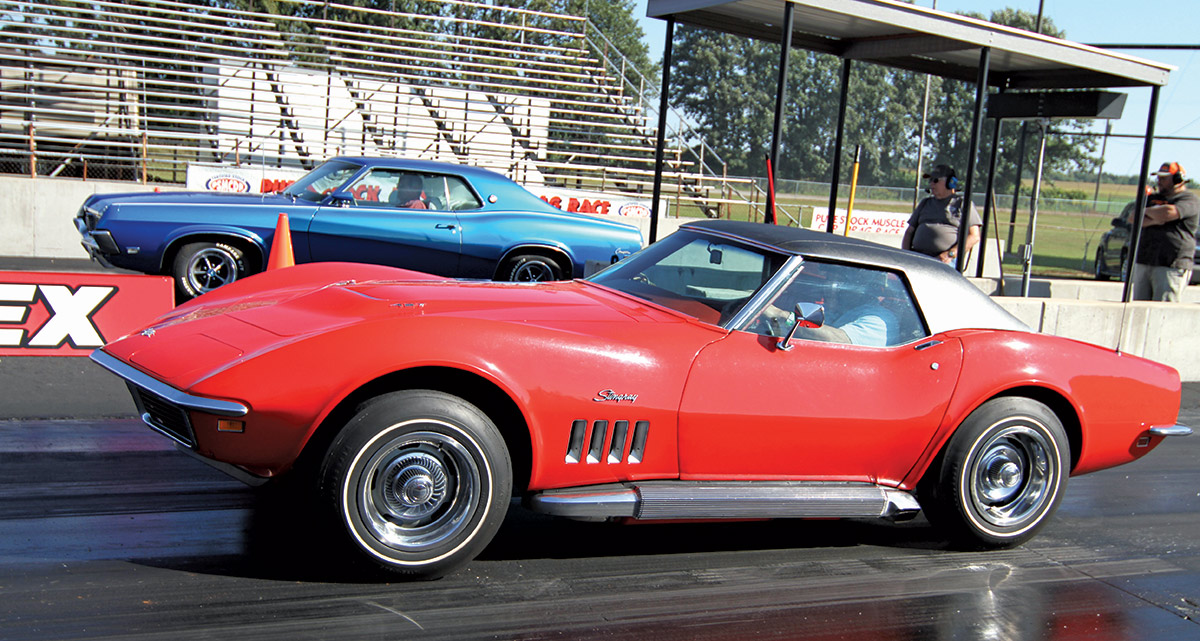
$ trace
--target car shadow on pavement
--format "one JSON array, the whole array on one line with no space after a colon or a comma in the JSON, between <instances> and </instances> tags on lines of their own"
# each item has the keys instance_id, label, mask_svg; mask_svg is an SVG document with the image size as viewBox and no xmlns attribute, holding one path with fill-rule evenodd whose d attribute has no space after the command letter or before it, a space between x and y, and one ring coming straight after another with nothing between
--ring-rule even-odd
<instances>
[{"instance_id":1,"label":"car shadow on pavement","mask_svg":"<svg viewBox=\"0 0 1200 641\"><path fill-rule=\"evenodd\" d=\"M471 565L507 565L537 561L586 561L594 559L661 557L655 562L696 564L695 555L738 552L791 554L804 549L848 548L859 546L932 550L946 549L946 544L922 517L901 524L877 520L779 520L728 522L622 523L573 521L529 512L514 501L496 537ZM213 575L271 580L349 584L373 584L403 582L407 578L379 569L362 559L339 539L311 498L294 491L261 488L252 492L251 506L241 513L241 542L231 542L240 553L132 559L137 563L159 568Z\"/></svg>"}]
</instances>

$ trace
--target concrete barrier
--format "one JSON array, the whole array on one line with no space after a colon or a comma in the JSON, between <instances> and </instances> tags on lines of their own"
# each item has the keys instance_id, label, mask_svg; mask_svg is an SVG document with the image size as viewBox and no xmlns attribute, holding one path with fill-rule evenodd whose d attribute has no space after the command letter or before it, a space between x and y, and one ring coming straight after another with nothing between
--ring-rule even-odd
<instances>
[{"instance_id":1,"label":"concrete barrier","mask_svg":"<svg viewBox=\"0 0 1200 641\"><path fill-rule=\"evenodd\" d=\"M4 194L3 205L0 205L0 229L5 230L0 236L0 256L50 258L88 258L80 243L80 237L74 225L73 218L86 198L95 193L141 192L157 190L178 192L182 187L145 185L135 183L68 179L31 178L22 176L2 175L0 179L0 193Z\"/></svg>"},{"instance_id":2,"label":"concrete barrier","mask_svg":"<svg viewBox=\"0 0 1200 641\"><path fill-rule=\"evenodd\" d=\"M1021 297L1021 277L1006 277L1002 294L999 279L971 279L973 283L999 304L1036 331L1091 343L1168 364L1177 369L1184 381L1200 381L1200 332L1195 331L1200 322L1200 286L1187 287L1181 303L1136 302L1122 303L1124 283L1062 279L1030 279L1028 297Z\"/></svg>"}]
</instances>

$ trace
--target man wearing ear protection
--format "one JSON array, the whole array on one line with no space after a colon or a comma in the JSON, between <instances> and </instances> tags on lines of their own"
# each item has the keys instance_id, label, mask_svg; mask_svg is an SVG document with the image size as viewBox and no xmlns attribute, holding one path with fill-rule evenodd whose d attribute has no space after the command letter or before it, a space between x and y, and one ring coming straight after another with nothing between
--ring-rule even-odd
<instances>
[{"instance_id":1,"label":"man wearing ear protection","mask_svg":"<svg viewBox=\"0 0 1200 641\"><path fill-rule=\"evenodd\" d=\"M957 193L958 182L954 169L941 163L923 176L930 182L926 191L932 194L920 201L908 221L908 225L901 244L902 248L920 252L938 259L947 264L954 264L958 246L960 222L965 207L968 217L968 235L965 247L968 252L979 242L982 221L973 204L967 203L962 195Z\"/></svg>"},{"instance_id":2,"label":"man wearing ear protection","mask_svg":"<svg viewBox=\"0 0 1200 641\"><path fill-rule=\"evenodd\" d=\"M1192 270L1197 228L1200 223L1200 198L1188 190L1186 172L1177 162L1163 163L1157 173L1158 191L1148 197L1136 262L1132 272L1134 300L1180 301L1184 289L1190 280Z\"/></svg>"}]
</instances>

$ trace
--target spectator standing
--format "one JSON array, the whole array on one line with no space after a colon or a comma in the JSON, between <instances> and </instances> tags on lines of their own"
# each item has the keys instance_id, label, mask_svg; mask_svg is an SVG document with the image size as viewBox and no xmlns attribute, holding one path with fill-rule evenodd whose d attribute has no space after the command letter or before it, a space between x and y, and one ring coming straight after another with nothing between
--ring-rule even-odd
<instances>
[{"instance_id":1,"label":"spectator standing","mask_svg":"<svg viewBox=\"0 0 1200 641\"><path fill-rule=\"evenodd\" d=\"M1197 228L1200 223L1200 198L1188 190L1186 172L1177 162L1163 163L1157 173L1158 191L1149 197L1145 211L1136 262L1132 269L1133 300L1178 302L1191 277Z\"/></svg>"},{"instance_id":2,"label":"spectator standing","mask_svg":"<svg viewBox=\"0 0 1200 641\"><path fill-rule=\"evenodd\" d=\"M923 175L930 182L927 190L931 195L920 201L908 221L908 225L901 243L902 248L929 255L948 264L954 264L958 248L961 217L965 206L968 213L968 235L964 249L969 252L980 240L982 221L973 204L965 202L965 198L957 192L958 182L954 169L947 165L942 164L934 167L932 171Z\"/></svg>"}]
</instances>

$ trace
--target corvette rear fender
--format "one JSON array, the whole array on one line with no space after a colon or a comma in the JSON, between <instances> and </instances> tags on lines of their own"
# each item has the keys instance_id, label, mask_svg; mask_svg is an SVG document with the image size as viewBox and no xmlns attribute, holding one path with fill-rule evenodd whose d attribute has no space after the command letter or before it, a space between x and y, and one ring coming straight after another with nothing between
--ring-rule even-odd
<instances>
[{"instance_id":1,"label":"corvette rear fender","mask_svg":"<svg viewBox=\"0 0 1200 641\"><path fill-rule=\"evenodd\" d=\"M1063 341L1039 334L1020 332L979 332L964 330L954 332L964 343L964 368L949 409L934 441L904 480L904 487L911 488L917 483L958 427L976 409L993 398L1019 396L1040 402L1050 408L1062 423L1071 446L1071 474L1081 474L1133 461L1151 451L1163 438L1148 431L1154 426L1175 424L1179 400L1178 374L1173 369L1150 361L1081 342ZM1122 375L1100 375L1095 372L1122 372ZM1035 353L1041 358L1028 358Z\"/></svg>"},{"instance_id":2,"label":"corvette rear fender","mask_svg":"<svg viewBox=\"0 0 1200 641\"><path fill-rule=\"evenodd\" d=\"M930 468L940 457L946 445L960 424L976 409L992 399L1004 397L1021 397L1037 401L1049 407L1059 419L1067 435L1071 450L1071 468L1074 469L1078 461L1082 437L1082 429L1076 408L1061 392L1038 384L1026 384L979 394L976 401L968 407L960 407L953 405L948 411L944 421L935 438L914 467L905 478L901 486L904 489L914 489Z\"/></svg>"},{"instance_id":3,"label":"corvette rear fender","mask_svg":"<svg viewBox=\"0 0 1200 641\"><path fill-rule=\"evenodd\" d=\"M952 398L937 432L919 459L903 480L901 488L913 489L939 457L956 430L973 411L991 399L1006 396L1020 396L1039 401L1051 408L1058 416L1068 434L1071 444L1073 468L1078 453L1081 429L1078 412L1062 388L1038 373L1029 370L1029 361L1024 356L1024 347L1019 341L981 347L974 339L981 338L985 340L995 335L987 333L951 332L964 343L964 364Z\"/></svg>"}]
</instances>

